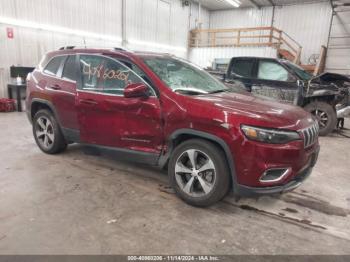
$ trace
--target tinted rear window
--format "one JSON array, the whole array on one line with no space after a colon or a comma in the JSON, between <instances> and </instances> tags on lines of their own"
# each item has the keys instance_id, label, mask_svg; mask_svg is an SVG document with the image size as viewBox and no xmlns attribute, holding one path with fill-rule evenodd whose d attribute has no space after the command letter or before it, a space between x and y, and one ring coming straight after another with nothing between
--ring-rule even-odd
<instances>
[{"instance_id":1,"label":"tinted rear window","mask_svg":"<svg viewBox=\"0 0 350 262\"><path fill-rule=\"evenodd\" d=\"M59 57L55 57L52 59L50 61L47 65L44 70L45 73L52 75L56 75L59 68L61 64L61 63L65 57L66 56L57 56Z\"/></svg>"},{"instance_id":2,"label":"tinted rear window","mask_svg":"<svg viewBox=\"0 0 350 262\"><path fill-rule=\"evenodd\" d=\"M252 76L253 67L254 63L254 60L250 59L234 59L231 68L231 73L233 73L239 76L244 77L251 78Z\"/></svg>"}]
</instances>

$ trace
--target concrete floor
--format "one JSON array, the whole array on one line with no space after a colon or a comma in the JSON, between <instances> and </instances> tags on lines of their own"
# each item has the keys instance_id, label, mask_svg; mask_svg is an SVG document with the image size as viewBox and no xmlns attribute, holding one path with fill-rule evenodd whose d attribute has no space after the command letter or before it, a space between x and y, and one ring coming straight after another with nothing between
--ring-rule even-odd
<instances>
[{"instance_id":1,"label":"concrete floor","mask_svg":"<svg viewBox=\"0 0 350 262\"><path fill-rule=\"evenodd\" d=\"M318 163L311 177L295 191L279 197L266 197L258 199L242 199L236 203L231 195L211 208L201 209L188 206L176 197L168 186L166 174L156 169L101 157L85 155L78 145L70 146L68 150L62 154L54 156L43 154L35 144L29 124L24 113L1 113L0 121L0 254L350 254L350 173L349 169L350 151L350 140L344 134L350 137L350 130L346 130L343 135L337 134L321 139L321 151Z\"/></svg>"}]
</instances>

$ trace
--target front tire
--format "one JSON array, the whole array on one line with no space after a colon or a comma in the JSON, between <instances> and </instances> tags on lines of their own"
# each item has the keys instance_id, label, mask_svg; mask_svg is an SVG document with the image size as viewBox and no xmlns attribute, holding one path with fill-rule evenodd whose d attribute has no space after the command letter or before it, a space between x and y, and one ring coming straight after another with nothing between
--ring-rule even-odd
<instances>
[{"instance_id":1,"label":"front tire","mask_svg":"<svg viewBox=\"0 0 350 262\"><path fill-rule=\"evenodd\" d=\"M38 146L44 153L51 154L56 154L61 152L65 150L67 146L66 142L57 121L53 115L49 110L43 109L37 112L34 117L33 122L33 134L36 142Z\"/></svg>"},{"instance_id":2,"label":"front tire","mask_svg":"<svg viewBox=\"0 0 350 262\"><path fill-rule=\"evenodd\" d=\"M319 135L321 136L325 136L329 134L336 128L337 122L337 117L335 109L329 104L325 102L319 101L314 101L304 107L304 109L314 115L318 122L319 126Z\"/></svg>"},{"instance_id":3,"label":"front tire","mask_svg":"<svg viewBox=\"0 0 350 262\"><path fill-rule=\"evenodd\" d=\"M170 182L176 193L179 197L187 203L194 206L204 207L212 205L222 199L228 192L230 185L229 171L223 151L219 149L216 145L208 141L199 139L192 139L183 143L176 147L169 161L168 171Z\"/></svg>"}]
</instances>

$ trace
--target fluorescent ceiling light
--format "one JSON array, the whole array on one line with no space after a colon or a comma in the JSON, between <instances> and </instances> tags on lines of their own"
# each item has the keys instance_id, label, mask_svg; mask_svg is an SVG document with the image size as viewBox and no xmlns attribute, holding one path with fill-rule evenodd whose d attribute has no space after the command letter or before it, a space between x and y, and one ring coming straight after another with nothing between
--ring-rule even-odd
<instances>
[{"instance_id":1,"label":"fluorescent ceiling light","mask_svg":"<svg viewBox=\"0 0 350 262\"><path fill-rule=\"evenodd\" d=\"M36 29L59 33L79 36L83 37L90 38L102 39L112 41L121 42L121 38L116 36L100 34L95 33L86 31L70 29L70 28L55 26L47 24L42 24L34 22L17 19L9 18L0 16L0 24L4 24L22 27L34 29Z\"/></svg>"},{"instance_id":2,"label":"fluorescent ceiling light","mask_svg":"<svg viewBox=\"0 0 350 262\"><path fill-rule=\"evenodd\" d=\"M241 2L238 0L225 0L227 3L237 8L241 5Z\"/></svg>"},{"instance_id":3,"label":"fluorescent ceiling light","mask_svg":"<svg viewBox=\"0 0 350 262\"><path fill-rule=\"evenodd\" d=\"M168 45L156 43L154 42L150 42L133 39L128 39L128 42L131 44L143 46L145 46L162 49L173 50L185 52L188 50L184 47L180 47Z\"/></svg>"}]
</instances>

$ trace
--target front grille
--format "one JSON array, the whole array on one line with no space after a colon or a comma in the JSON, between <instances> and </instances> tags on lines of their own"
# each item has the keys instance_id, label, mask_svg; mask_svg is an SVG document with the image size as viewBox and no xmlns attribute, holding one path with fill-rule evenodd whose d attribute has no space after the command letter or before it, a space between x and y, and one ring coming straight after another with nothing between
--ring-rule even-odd
<instances>
[{"instance_id":1,"label":"front grille","mask_svg":"<svg viewBox=\"0 0 350 262\"><path fill-rule=\"evenodd\" d=\"M313 125L305 129L301 130L301 131L303 135L304 141L304 146L305 148L310 146L310 145L314 144L314 143L317 139L319 131L319 127L317 122L316 121Z\"/></svg>"}]
</instances>

